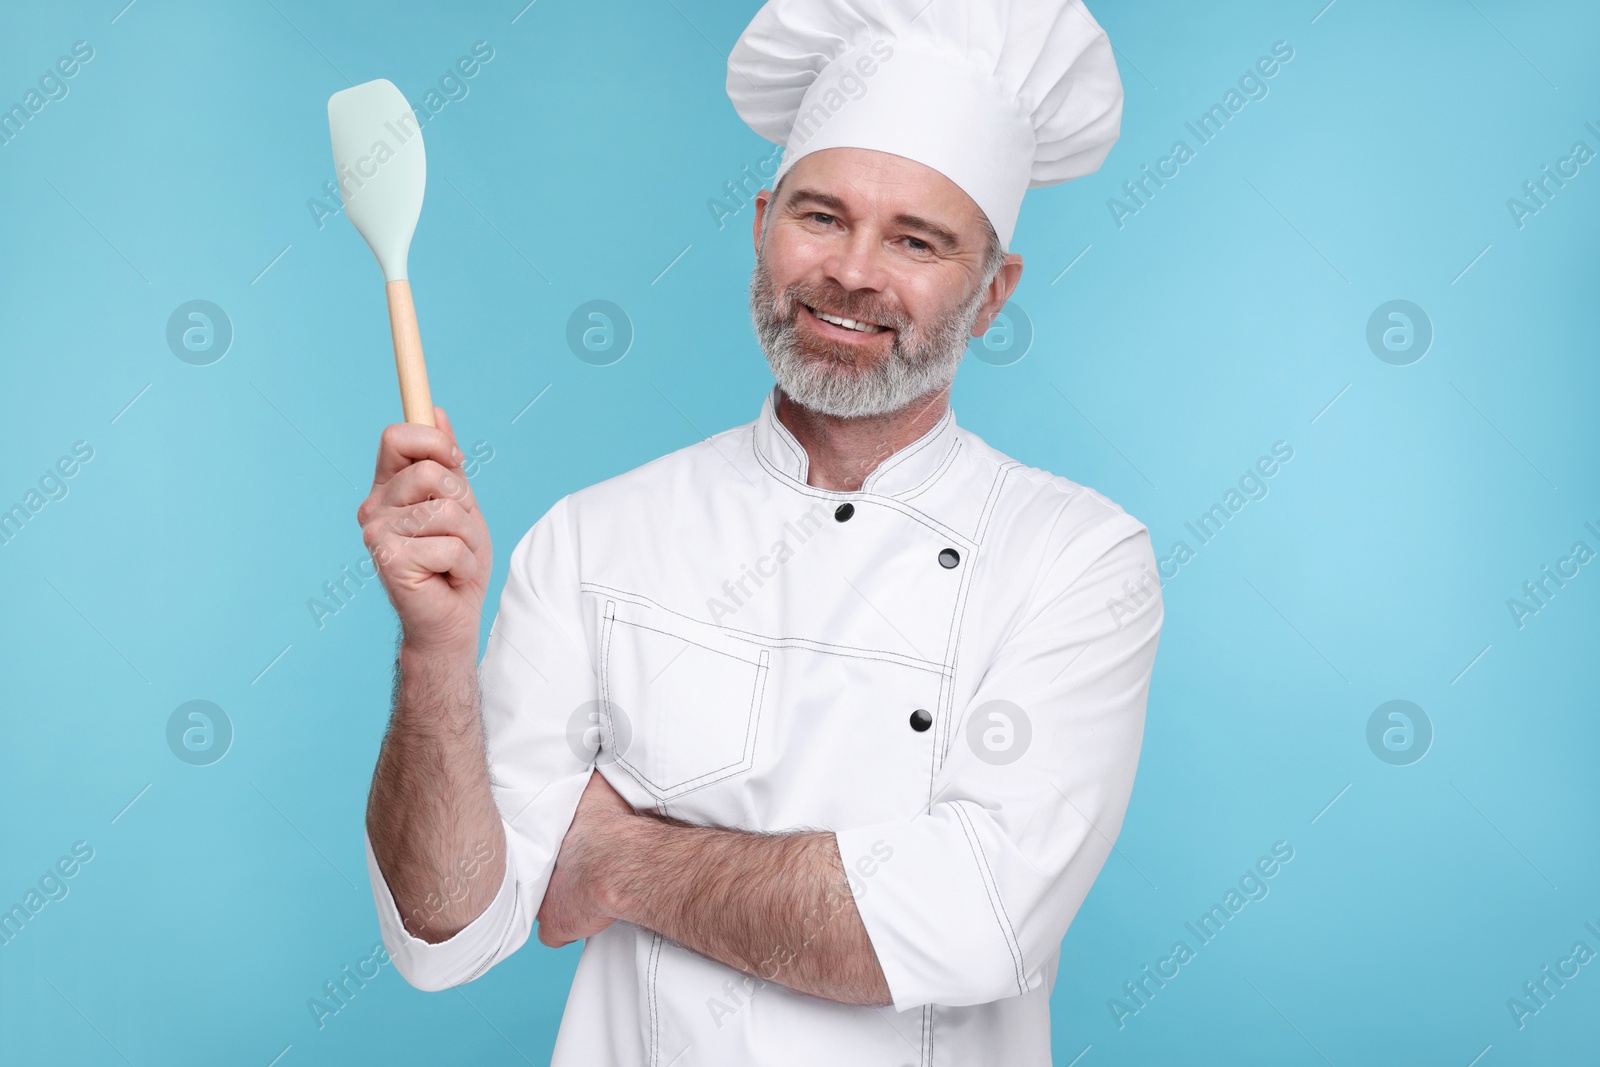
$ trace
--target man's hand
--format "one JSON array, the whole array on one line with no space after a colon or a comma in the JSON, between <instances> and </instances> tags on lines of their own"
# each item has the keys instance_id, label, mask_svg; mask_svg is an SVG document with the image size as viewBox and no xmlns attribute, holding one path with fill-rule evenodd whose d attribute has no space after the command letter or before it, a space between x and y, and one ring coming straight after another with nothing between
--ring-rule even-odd
<instances>
[{"instance_id":1,"label":"man's hand","mask_svg":"<svg viewBox=\"0 0 1600 1067\"><path fill-rule=\"evenodd\" d=\"M461 465L464 459L444 410L434 407L436 428L414 423L391 424L382 431L372 489L355 514L365 542L402 626L393 712L379 755L368 800L367 827L373 852L407 932L432 944L448 940L484 912L502 883L507 861L505 837L490 785L480 711L477 658L481 613L492 563L489 535ZM464 892L439 894L439 887L458 884L464 859L488 847L491 858L467 878Z\"/></svg>"},{"instance_id":2,"label":"man's hand","mask_svg":"<svg viewBox=\"0 0 1600 1067\"><path fill-rule=\"evenodd\" d=\"M617 835L626 830L637 813L597 770L592 773L562 844L537 918L539 941L555 948L599 933L614 921L605 873L605 860L618 849Z\"/></svg>"},{"instance_id":3,"label":"man's hand","mask_svg":"<svg viewBox=\"0 0 1600 1067\"><path fill-rule=\"evenodd\" d=\"M391 424L382 431L372 489L355 514L366 544L401 623L403 643L416 652L469 650L475 659L483 603L492 567L492 552L488 531L461 464L464 459L444 410L434 407L437 428L414 423Z\"/></svg>"}]
</instances>

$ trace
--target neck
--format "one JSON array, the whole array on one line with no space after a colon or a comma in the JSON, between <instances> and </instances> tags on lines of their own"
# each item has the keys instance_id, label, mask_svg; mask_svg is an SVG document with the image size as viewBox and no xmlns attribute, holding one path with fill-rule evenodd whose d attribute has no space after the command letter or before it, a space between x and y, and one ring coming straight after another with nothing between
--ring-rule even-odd
<instances>
[{"instance_id":1,"label":"neck","mask_svg":"<svg viewBox=\"0 0 1600 1067\"><path fill-rule=\"evenodd\" d=\"M917 440L938 423L948 407L949 386L918 399L905 408L879 416L844 418L822 414L795 403L780 388L774 414L808 453L807 484L832 491L854 491L859 489L869 475L886 459Z\"/></svg>"}]
</instances>

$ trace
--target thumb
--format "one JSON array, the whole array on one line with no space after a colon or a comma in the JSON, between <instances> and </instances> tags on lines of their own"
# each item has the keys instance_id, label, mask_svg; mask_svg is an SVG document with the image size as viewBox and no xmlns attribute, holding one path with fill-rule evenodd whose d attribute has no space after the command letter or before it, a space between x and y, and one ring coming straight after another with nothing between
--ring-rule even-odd
<instances>
[{"instance_id":1,"label":"thumb","mask_svg":"<svg viewBox=\"0 0 1600 1067\"><path fill-rule=\"evenodd\" d=\"M454 444L459 445L448 417L443 408L434 404L433 408L436 426L446 432Z\"/></svg>"}]
</instances>

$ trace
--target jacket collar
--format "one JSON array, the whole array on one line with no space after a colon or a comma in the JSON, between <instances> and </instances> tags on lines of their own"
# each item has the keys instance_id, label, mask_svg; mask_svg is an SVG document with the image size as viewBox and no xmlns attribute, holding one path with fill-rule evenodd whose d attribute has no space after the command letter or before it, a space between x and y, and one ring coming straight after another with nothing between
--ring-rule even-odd
<instances>
[{"instance_id":1,"label":"jacket collar","mask_svg":"<svg viewBox=\"0 0 1600 1067\"><path fill-rule=\"evenodd\" d=\"M860 490L853 493L839 493L841 497L871 494L890 496L908 495L923 488L945 469L960 441L952 410L948 406L939 421L919 438L882 461L865 480ZM764 467L775 476L806 486L809 458L804 448L775 415L779 387L775 386L765 397L760 415L754 424L754 447ZM822 493L827 491L807 486L809 492Z\"/></svg>"}]
</instances>

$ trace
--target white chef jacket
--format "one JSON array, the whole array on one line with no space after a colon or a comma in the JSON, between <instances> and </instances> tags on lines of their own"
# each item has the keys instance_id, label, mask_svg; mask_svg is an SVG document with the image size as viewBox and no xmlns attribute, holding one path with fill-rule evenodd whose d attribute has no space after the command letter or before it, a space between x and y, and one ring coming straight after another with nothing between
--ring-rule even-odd
<instances>
[{"instance_id":1,"label":"white chef jacket","mask_svg":"<svg viewBox=\"0 0 1600 1067\"><path fill-rule=\"evenodd\" d=\"M1009 459L956 425L951 411L917 441L886 458L855 492L807 486L807 453L774 415L774 389L756 420L559 500L517 543L479 674L491 783L510 851L501 888L484 913L450 939L431 945L406 933L368 842L368 866L385 946L398 971L416 988L435 991L472 980L525 944L592 764L632 804L696 822L755 831L832 830L863 922L892 994L893 1007L847 1006L759 982L630 923L618 922L585 941L555 1046L554 1067L748 1067L752 1065L1049 1065L1049 1004L1062 938L1119 834L1135 773L1162 610L1147 528L1094 490Z\"/></svg>"}]
</instances>

